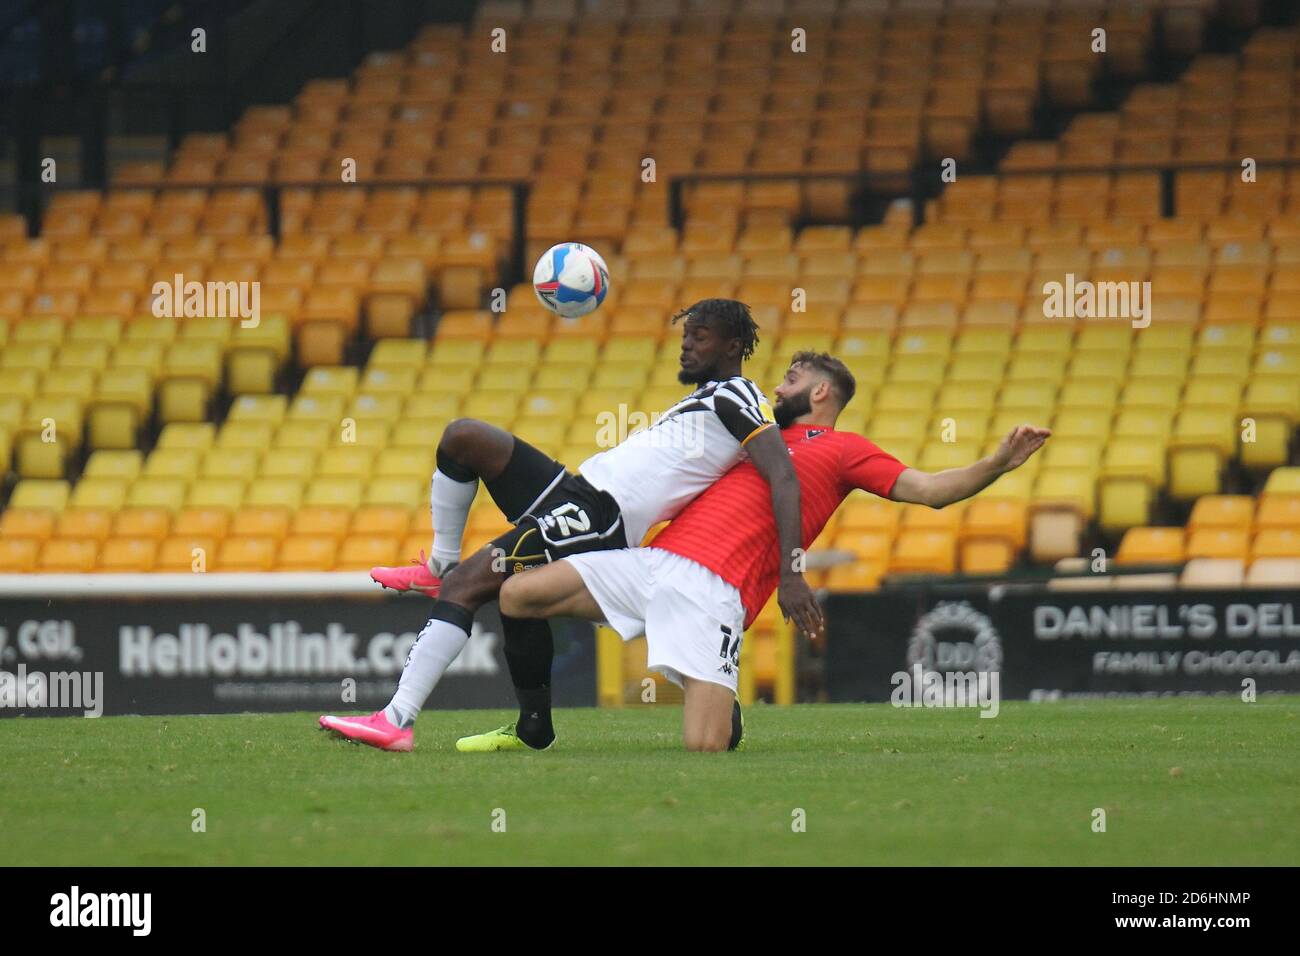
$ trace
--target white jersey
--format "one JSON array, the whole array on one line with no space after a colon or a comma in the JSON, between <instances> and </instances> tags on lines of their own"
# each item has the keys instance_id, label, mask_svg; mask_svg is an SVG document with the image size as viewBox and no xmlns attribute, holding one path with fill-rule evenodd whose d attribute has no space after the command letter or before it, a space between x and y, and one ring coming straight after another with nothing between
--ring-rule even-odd
<instances>
[{"instance_id":1,"label":"white jersey","mask_svg":"<svg viewBox=\"0 0 1300 956\"><path fill-rule=\"evenodd\" d=\"M758 432L773 422L770 406L760 389L747 378L736 376L726 380L708 382L664 412L651 426L635 433L614 448L592 456L582 463L578 471L595 487L609 493L619 505L628 546L637 547L651 527L672 517L744 457L743 445Z\"/></svg>"}]
</instances>

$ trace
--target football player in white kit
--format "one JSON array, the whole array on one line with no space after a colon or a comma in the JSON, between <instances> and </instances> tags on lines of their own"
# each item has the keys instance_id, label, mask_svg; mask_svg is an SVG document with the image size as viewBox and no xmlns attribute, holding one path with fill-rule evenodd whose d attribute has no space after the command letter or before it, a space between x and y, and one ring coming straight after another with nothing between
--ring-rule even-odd
<instances>
[{"instance_id":1,"label":"football player in white kit","mask_svg":"<svg viewBox=\"0 0 1300 956\"><path fill-rule=\"evenodd\" d=\"M321 717L321 726L380 749L406 751L413 748L412 724L438 680L468 641L475 610L496 597L506 576L574 553L637 546L651 527L669 519L746 455L769 483L782 552L793 555L801 540L799 487L787 450L762 391L740 373L759 336L747 305L734 300L706 298L673 317L683 322L680 382L697 387L649 427L583 462L577 474L505 430L474 420L452 421L440 440L431 491L434 543L430 561L402 568L375 568L371 577L388 588L420 591L437 597L428 622L410 652L395 695L387 708L364 717ZM497 738L543 750L555 739L550 717L551 631L546 621L505 618L507 659L520 703L520 719ZM458 564L464 528L480 478L514 528ZM809 634L821 628L821 610L803 577L789 561L777 589L781 610Z\"/></svg>"}]
</instances>

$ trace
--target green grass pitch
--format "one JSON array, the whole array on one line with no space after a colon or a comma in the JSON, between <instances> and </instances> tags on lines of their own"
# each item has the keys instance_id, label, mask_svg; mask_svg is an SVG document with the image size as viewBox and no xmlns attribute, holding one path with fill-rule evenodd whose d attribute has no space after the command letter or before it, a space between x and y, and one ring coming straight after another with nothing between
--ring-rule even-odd
<instances>
[{"instance_id":1,"label":"green grass pitch","mask_svg":"<svg viewBox=\"0 0 1300 956\"><path fill-rule=\"evenodd\" d=\"M1295 865L1300 856L1300 697L1264 697L1254 704L1220 698L1003 704L999 717L981 720L976 710L895 709L887 705L754 706L747 713L748 748L741 754L687 754L680 750L680 708L665 705L623 711L579 709L558 712L559 745L552 752L461 755L452 749L456 736L492 728L510 718L502 711L428 711L419 720L414 754L387 754L340 740L315 728L315 714L6 720L0 722L0 865L283 864L294 865L562 864ZM207 832L193 832L194 809L204 810ZM1105 833L1093 831L1094 808L1105 810ZM796 809L804 810L805 832L795 832Z\"/></svg>"}]
</instances>

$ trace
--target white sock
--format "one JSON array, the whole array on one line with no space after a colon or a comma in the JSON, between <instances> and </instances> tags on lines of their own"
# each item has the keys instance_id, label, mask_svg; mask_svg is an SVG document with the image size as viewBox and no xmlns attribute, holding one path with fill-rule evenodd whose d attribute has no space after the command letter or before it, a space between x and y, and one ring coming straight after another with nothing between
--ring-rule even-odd
<instances>
[{"instance_id":1,"label":"white sock","mask_svg":"<svg viewBox=\"0 0 1300 956\"><path fill-rule=\"evenodd\" d=\"M468 642L469 635L457 625L438 619L430 619L421 632L409 655L393 698L384 710L385 717L396 726L406 728L413 724L428 697L447 668Z\"/></svg>"},{"instance_id":2,"label":"white sock","mask_svg":"<svg viewBox=\"0 0 1300 956\"><path fill-rule=\"evenodd\" d=\"M434 534L429 564L431 573L438 574L440 569L460 560L462 541L470 508L477 494L478 479L468 482L457 481L435 469L431 483L430 507Z\"/></svg>"}]
</instances>

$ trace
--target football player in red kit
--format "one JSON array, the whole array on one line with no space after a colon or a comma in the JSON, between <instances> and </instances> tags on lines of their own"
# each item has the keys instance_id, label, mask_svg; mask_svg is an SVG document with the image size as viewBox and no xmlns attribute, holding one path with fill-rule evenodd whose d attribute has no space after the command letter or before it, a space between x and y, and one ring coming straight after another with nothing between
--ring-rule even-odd
<instances>
[{"instance_id":1,"label":"football player in red kit","mask_svg":"<svg viewBox=\"0 0 1300 956\"><path fill-rule=\"evenodd\" d=\"M781 555L766 482L752 464L743 461L687 506L647 547L575 555L510 578L500 591L501 613L516 617L572 616L607 622L626 639L647 635L648 665L685 688L684 741L689 750L723 750L735 742L732 716L741 638L777 586L782 569L801 558L801 554ZM859 488L884 498L940 508L976 494L1003 474L1023 464L1048 438L1051 432L1023 424L1010 431L994 453L966 467L930 473L908 467L864 437L833 428L839 413L854 394L854 377L842 363L825 353L797 352L784 379L775 390L774 414L792 458L801 490L802 548L808 548L848 493Z\"/></svg>"}]
</instances>

